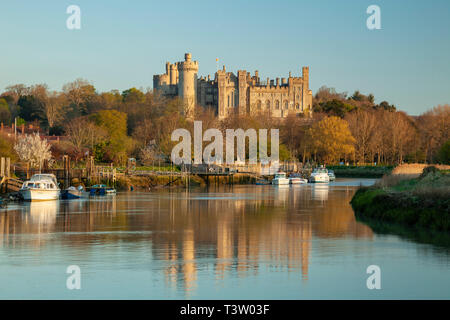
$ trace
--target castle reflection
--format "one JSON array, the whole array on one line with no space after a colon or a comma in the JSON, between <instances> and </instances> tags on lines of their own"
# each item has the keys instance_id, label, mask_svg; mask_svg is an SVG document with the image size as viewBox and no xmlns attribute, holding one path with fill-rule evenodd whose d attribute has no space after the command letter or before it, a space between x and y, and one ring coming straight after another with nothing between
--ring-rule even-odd
<instances>
[{"instance_id":1,"label":"castle reflection","mask_svg":"<svg viewBox=\"0 0 450 320\"><path fill-rule=\"evenodd\" d=\"M287 271L298 274L298 279L307 281L313 237L328 238L351 237L373 237L372 231L366 226L356 222L349 202L354 192L354 187L304 186L291 187L253 186L220 187L216 189L189 191L120 194L115 197L107 197L78 201L45 202L11 206L6 210L0 211L0 247L34 246L42 248L56 239L40 236L46 234L70 234L70 237L58 237L61 245L80 248L105 243L116 243L117 247L126 242L138 242L150 250L152 259L160 262L167 286L181 288L188 294L198 287L199 273L212 268L218 282L230 276L245 277L258 274L263 266L275 271ZM31 239L18 236L24 234L37 235Z\"/></svg>"}]
</instances>

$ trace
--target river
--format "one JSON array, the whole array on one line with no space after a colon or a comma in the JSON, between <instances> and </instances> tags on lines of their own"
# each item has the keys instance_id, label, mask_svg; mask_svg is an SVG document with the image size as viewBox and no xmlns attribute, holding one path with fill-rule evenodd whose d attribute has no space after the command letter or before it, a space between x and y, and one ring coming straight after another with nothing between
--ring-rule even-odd
<instances>
[{"instance_id":1,"label":"river","mask_svg":"<svg viewBox=\"0 0 450 320\"><path fill-rule=\"evenodd\" d=\"M13 203L0 210L0 299L377 299L450 298L450 250L446 247L418 242L406 237L393 234L377 234L368 225L356 221L349 202L359 185L369 185L375 182L370 179L340 179L328 185L270 186L239 185L204 188L167 190L147 193L132 192L83 200L25 203ZM366 268L372 264L380 267L381 289L368 290ZM80 267L81 290L69 290L66 286L68 265Z\"/></svg>"}]
</instances>

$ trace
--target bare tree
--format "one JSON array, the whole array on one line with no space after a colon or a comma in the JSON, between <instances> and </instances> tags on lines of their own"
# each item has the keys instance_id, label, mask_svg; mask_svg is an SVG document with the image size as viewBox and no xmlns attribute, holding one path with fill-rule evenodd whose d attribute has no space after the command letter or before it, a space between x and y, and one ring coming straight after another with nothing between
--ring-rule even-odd
<instances>
[{"instance_id":1,"label":"bare tree","mask_svg":"<svg viewBox=\"0 0 450 320\"><path fill-rule=\"evenodd\" d=\"M348 123L350 131L355 139L355 156L361 163L365 163L367 158L372 162L374 153L371 147L373 146L377 128L375 115L370 111L357 110L347 114L345 119Z\"/></svg>"},{"instance_id":2,"label":"bare tree","mask_svg":"<svg viewBox=\"0 0 450 320\"><path fill-rule=\"evenodd\" d=\"M81 152L83 148L93 148L96 144L105 139L106 135L107 135L105 131L83 117L72 120L67 124L65 128L68 140L71 142L78 152Z\"/></svg>"},{"instance_id":3,"label":"bare tree","mask_svg":"<svg viewBox=\"0 0 450 320\"><path fill-rule=\"evenodd\" d=\"M432 163L435 159L439 149L446 141L450 139L450 105L439 105L419 116L416 121L419 131L421 140L422 148L428 162Z\"/></svg>"},{"instance_id":4,"label":"bare tree","mask_svg":"<svg viewBox=\"0 0 450 320\"><path fill-rule=\"evenodd\" d=\"M65 96L54 91L50 93L49 92L47 100L45 103L45 112L47 119L49 127L53 127L62 121L64 117L64 112Z\"/></svg>"}]
</instances>

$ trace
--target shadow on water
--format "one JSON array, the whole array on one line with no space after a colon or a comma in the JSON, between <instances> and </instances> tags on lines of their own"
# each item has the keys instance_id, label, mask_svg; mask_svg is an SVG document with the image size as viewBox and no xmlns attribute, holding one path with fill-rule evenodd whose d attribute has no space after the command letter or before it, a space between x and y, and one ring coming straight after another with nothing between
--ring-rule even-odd
<instances>
[{"instance_id":1,"label":"shadow on water","mask_svg":"<svg viewBox=\"0 0 450 320\"><path fill-rule=\"evenodd\" d=\"M400 225L401 224L381 222L371 219L356 217L356 221L360 222L370 227L375 234L380 235L394 235L407 240L422 244L430 244L436 247L437 251L450 255L450 233L416 227Z\"/></svg>"}]
</instances>

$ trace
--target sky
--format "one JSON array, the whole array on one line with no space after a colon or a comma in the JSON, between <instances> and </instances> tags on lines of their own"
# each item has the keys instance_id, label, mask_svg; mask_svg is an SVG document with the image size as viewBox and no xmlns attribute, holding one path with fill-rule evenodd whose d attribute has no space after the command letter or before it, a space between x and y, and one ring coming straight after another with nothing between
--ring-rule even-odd
<instances>
[{"instance_id":1,"label":"sky","mask_svg":"<svg viewBox=\"0 0 450 320\"><path fill-rule=\"evenodd\" d=\"M146 89L153 86L153 75L163 73L166 61L174 62L184 60L184 52L190 52L199 63L199 75L214 75L217 68L216 59L229 71L246 70L252 74L258 69L261 79L287 76L290 70L294 76L301 76L301 66L310 66L310 87L314 94L323 85L351 94L357 89L366 94L373 93L377 103L386 100L410 114L417 115L437 105L450 103L450 0L417 0L344 0L280 0L276 1L252 0L133 1L95 0L44 0L38 1L0 0L0 92L10 85L21 83L28 85L46 83L53 90L60 90L64 84L79 78L92 82L98 91L123 90L133 87ZM381 12L381 30L369 30L366 25L368 5L379 5ZM70 15L65 12L69 5L78 5L81 10L81 30L68 30L66 21Z\"/></svg>"}]
</instances>

